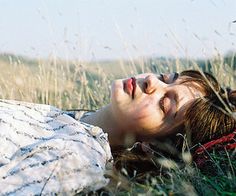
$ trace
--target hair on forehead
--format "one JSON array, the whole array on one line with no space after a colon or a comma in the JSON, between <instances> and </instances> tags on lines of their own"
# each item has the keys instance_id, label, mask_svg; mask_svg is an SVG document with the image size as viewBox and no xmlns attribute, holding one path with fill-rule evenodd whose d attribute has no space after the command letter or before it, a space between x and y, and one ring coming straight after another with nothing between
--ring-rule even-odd
<instances>
[{"instance_id":1,"label":"hair on forehead","mask_svg":"<svg viewBox=\"0 0 236 196\"><path fill-rule=\"evenodd\" d=\"M195 82L200 88L204 92L204 96L197 98L191 102L186 110L184 117L184 131L191 140L190 143L193 145L199 143L203 143L220 137L231 132L236 128L236 121L231 114L235 107L231 107L231 105L227 95L227 92L223 90L217 80L211 74L192 70L188 70L181 73L180 76L187 76L183 78L183 82L186 83L191 82Z\"/></svg>"},{"instance_id":2,"label":"hair on forehead","mask_svg":"<svg viewBox=\"0 0 236 196\"><path fill-rule=\"evenodd\" d=\"M236 124L235 120L232 116L232 115L227 112L224 107L219 101L215 99L200 98L196 100L195 100L187 110L185 114L185 118L186 134L191 134L191 140L192 144L203 143L207 142L213 139L216 139L222 136L231 132L235 128Z\"/></svg>"},{"instance_id":3,"label":"hair on forehead","mask_svg":"<svg viewBox=\"0 0 236 196\"><path fill-rule=\"evenodd\" d=\"M193 87L205 94L209 96L210 95L215 92L217 92L221 91L221 88L215 77L210 74L206 72L202 72L195 70L187 70L180 73L180 76L182 76L182 80L181 83L185 83L193 85Z\"/></svg>"}]
</instances>

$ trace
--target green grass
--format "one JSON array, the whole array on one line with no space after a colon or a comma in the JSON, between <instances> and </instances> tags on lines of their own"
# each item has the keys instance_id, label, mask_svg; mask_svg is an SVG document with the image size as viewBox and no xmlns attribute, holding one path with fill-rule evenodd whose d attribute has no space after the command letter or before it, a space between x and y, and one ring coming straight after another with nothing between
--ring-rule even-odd
<instances>
[{"instance_id":1,"label":"green grass","mask_svg":"<svg viewBox=\"0 0 236 196\"><path fill-rule=\"evenodd\" d=\"M224 57L219 55L214 58L207 60L177 59L169 58L158 58L146 59L142 58L129 61L125 61L83 62L75 61L67 62L57 58L40 60L35 60L8 54L0 56L0 98L9 99L14 99L39 103L51 104L63 109L74 109L78 108L89 109L97 109L109 102L110 92L110 86L113 79L130 76L143 72L171 72L175 71L179 72L186 69L201 69L213 73L224 86L230 86L235 89L236 73L235 75L236 63L235 54L233 53ZM121 174L108 174L114 177L113 184L94 194L101 195L105 194L116 195L216 195L236 195L236 181L235 177L236 167L236 152L220 152L222 153L210 152L211 161L201 170L193 163L184 161L176 162L170 162L178 166L165 169L167 162L162 165L163 170L156 176L145 175L141 184L135 176L127 176L125 171Z\"/></svg>"}]
</instances>

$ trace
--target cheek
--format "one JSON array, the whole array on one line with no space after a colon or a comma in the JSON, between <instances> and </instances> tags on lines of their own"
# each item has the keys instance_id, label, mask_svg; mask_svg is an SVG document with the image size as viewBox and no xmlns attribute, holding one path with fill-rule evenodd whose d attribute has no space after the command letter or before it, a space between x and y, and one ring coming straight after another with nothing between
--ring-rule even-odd
<instances>
[{"instance_id":1,"label":"cheek","mask_svg":"<svg viewBox=\"0 0 236 196\"><path fill-rule=\"evenodd\" d=\"M148 130L152 131L158 129L158 128L162 123L162 116L160 112L152 107L143 107L145 108L141 109L133 114L133 121L136 125L138 130L144 130L148 131Z\"/></svg>"},{"instance_id":2,"label":"cheek","mask_svg":"<svg viewBox=\"0 0 236 196\"><path fill-rule=\"evenodd\" d=\"M132 107L130 107L130 112L132 112L132 115L135 120L140 121L145 121L147 119L153 118L159 114L160 114L160 112L156 104L156 100L154 99L144 99L139 102L138 102Z\"/></svg>"},{"instance_id":3,"label":"cheek","mask_svg":"<svg viewBox=\"0 0 236 196\"><path fill-rule=\"evenodd\" d=\"M120 102L122 98L122 94L123 86L122 80L117 80L113 82L111 88L111 101L114 102Z\"/></svg>"},{"instance_id":4,"label":"cheek","mask_svg":"<svg viewBox=\"0 0 236 196\"><path fill-rule=\"evenodd\" d=\"M153 112L153 108L151 104L146 101L141 100L141 101L132 102L128 104L127 105L126 110L126 114L130 116L132 116L132 118L137 120L143 118Z\"/></svg>"}]
</instances>

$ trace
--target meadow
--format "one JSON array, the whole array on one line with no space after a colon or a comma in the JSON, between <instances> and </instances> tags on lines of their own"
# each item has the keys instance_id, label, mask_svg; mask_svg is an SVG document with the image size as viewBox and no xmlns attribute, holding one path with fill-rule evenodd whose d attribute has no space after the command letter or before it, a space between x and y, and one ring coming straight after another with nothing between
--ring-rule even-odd
<instances>
[{"instance_id":1,"label":"meadow","mask_svg":"<svg viewBox=\"0 0 236 196\"><path fill-rule=\"evenodd\" d=\"M109 102L111 82L115 79L131 76L144 72L164 73L176 71L179 72L186 69L198 69L213 73L222 85L236 89L236 57L234 51L224 56L219 54L209 59L178 59L165 57L155 58L150 58L140 57L136 59L92 62L83 62L79 60L66 61L57 57L53 56L46 59L32 59L11 54L0 54L0 98L5 99L13 99L38 103L50 104L65 110L68 109L76 109L95 110ZM121 174L111 174L115 179L115 183L94 194L101 195L196 195L236 195L236 151L226 152L227 151L217 152L209 152L210 160L208 167L202 170L196 167L189 153L183 154L181 164L173 160L167 159L161 162L163 168L166 168L165 173L150 177L148 173L142 183L136 180L135 175L131 178L125 170L121 170Z\"/></svg>"}]
</instances>

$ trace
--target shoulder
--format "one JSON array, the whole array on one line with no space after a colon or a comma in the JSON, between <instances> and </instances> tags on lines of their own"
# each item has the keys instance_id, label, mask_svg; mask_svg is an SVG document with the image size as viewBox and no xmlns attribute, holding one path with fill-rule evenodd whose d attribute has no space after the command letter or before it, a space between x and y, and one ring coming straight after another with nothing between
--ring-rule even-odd
<instances>
[{"instance_id":1,"label":"shoulder","mask_svg":"<svg viewBox=\"0 0 236 196\"><path fill-rule=\"evenodd\" d=\"M0 100L0 118L4 119L9 126L0 127L1 134L10 134L11 138L14 143L10 144L15 148L9 148L9 141L4 139L7 149L0 149L0 153L9 155L9 160L4 162L4 165L0 167L0 177L5 177L0 179L0 189L7 193L17 189L18 188L27 193L35 192L36 188L41 187L41 184L47 183L48 171L53 171L52 180L50 182L52 186L46 186L45 193L52 191L58 193L61 189L61 184L67 190L85 189L94 190L106 185L109 181L104 176L107 164L112 163L112 157L107 135L101 128L84 123L72 118L70 114L50 105L38 104L8 100ZM14 180L21 182L17 185L5 187L4 184L13 184ZM91 179L91 175L97 177Z\"/></svg>"}]
</instances>

